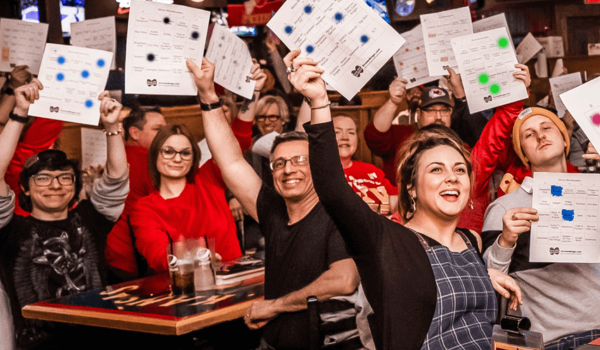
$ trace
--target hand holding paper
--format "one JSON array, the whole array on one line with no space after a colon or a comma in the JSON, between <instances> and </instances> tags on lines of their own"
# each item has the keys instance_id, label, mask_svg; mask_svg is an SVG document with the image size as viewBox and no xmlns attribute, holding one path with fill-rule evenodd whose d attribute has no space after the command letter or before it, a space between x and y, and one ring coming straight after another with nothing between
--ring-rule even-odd
<instances>
[{"instance_id":1,"label":"hand holding paper","mask_svg":"<svg viewBox=\"0 0 600 350\"><path fill-rule=\"evenodd\" d=\"M122 109L122 105L114 99L110 98L110 94L108 91L104 91L98 98L101 102L100 109L100 119L104 126L107 130L113 126L118 125L119 120L119 116Z\"/></svg>"},{"instance_id":2,"label":"hand holding paper","mask_svg":"<svg viewBox=\"0 0 600 350\"><path fill-rule=\"evenodd\" d=\"M461 98L465 97L465 92L460 74L456 73L452 68L448 67L447 66L447 70L449 74L448 76L445 76L448 82L449 88L455 97L460 99Z\"/></svg>"},{"instance_id":3,"label":"hand holding paper","mask_svg":"<svg viewBox=\"0 0 600 350\"><path fill-rule=\"evenodd\" d=\"M284 63L289 67L293 66L295 70L289 74L289 79L291 83L300 93L311 101L311 107L317 107L327 103L328 99L325 84L321 77L324 72L324 70L317 66L318 63L309 58L303 57L299 59L300 50L294 50L284 57Z\"/></svg>"},{"instance_id":4,"label":"hand holding paper","mask_svg":"<svg viewBox=\"0 0 600 350\"><path fill-rule=\"evenodd\" d=\"M31 83L21 86L14 91L15 93L16 105L13 111L16 115L24 117L28 115L28 111L31 104L38 100L40 96L38 91L43 89L43 85L38 79L34 78Z\"/></svg>"},{"instance_id":5,"label":"hand holding paper","mask_svg":"<svg viewBox=\"0 0 600 350\"><path fill-rule=\"evenodd\" d=\"M200 67L192 60L188 59L186 63L187 68L192 72L201 102L209 104L218 101L218 97L216 94L214 87L214 78L215 66L204 56Z\"/></svg>"},{"instance_id":6,"label":"hand holding paper","mask_svg":"<svg viewBox=\"0 0 600 350\"><path fill-rule=\"evenodd\" d=\"M406 88L408 81L405 79L397 77L390 85L389 90L389 92L391 101L395 104L398 105L402 102L406 94Z\"/></svg>"},{"instance_id":7,"label":"hand holding paper","mask_svg":"<svg viewBox=\"0 0 600 350\"><path fill-rule=\"evenodd\" d=\"M8 84L10 88L15 89L23 85L27 84L32 81L33 75L29 71L27 65L22 65L14 68L10 75L9 83Z\"/></svg>"},{"instance_id":8,"label":"hand holding paper","mask_svg":"<svg viewBox=\"0 0 600 350\"><path fill-rule=\"evenodd\" d=\"M267 75L264 72L260 67L260 65L256 59L252 59L253 63L251 70L251 80L257 81L255 86L254 89L259 91L262 90L267 79Z\"/></svg>"}]
</instances>

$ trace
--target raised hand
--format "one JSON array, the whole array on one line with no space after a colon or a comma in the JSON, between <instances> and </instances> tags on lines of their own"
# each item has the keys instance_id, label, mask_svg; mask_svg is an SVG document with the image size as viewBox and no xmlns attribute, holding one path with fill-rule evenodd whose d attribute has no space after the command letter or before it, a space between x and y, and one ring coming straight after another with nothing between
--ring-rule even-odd
<instances>
[{"instance_id":1,"label":"raised hand","mask_svg":"<svg viewBox=\"0 0 600 350\"><path fill-rule=\"evenodd\" d=\"M100 119L104 126L107 131L117 131L115 130L110 130L110 128L118 127L120 113L122 109L122 105L117 101L110 97L109 91L103 91L98 98L101 102L100 109L101 114Z\"/></svg>"},{"instance_id":2,"label":"raised hand","mask_svg":"<svg viewBox=\"0 0 600 350\"><path fill-rule=\"evenodd\" d=\"M536 209L530 208L513 208L508 210L503 217L503 230L498 242L502 246L511 248L515 245L520 234L531 230L531 225L532 221L538 221L539 219Z\"/></svg>"},{"instance_id":3,"label":"raised hand","mask_svg":"<svg viewBox=\"0 0 600 350\"><path fill-rule=\"evenodd\" d=\"M455 97L460 99L466 96L462 82L461 76L460 74L455 72L452 68L448 67L446 67L447 72L448 70L449 75L445 76L448 82L449 86L449 88Z\"/></svg>"},{"instance_id":4,"label":"raised hand","mask_svg":"<svg viewBox=\"0 0 600 350\"><path fill-rule=\"evenodd\" d=\"M267 75L264 72L260 67L260 65L257 60L253 58L253 60L252 58L253 64L251 70L251 79L256 81L255 90L262 90L267 79Z\"/></svg>"},{"instance_id":5,"label":"raised hand","mask_svg":"<svg viewBox=\"0 0 600 350\"><path fill-rule=\"evenodd\" d=\"M197 87L200 100L204 103L208 104L218 102L219 99L215 91L214 82L214 76L215 66L204 56L200 67L195 62L190 59L186 60L186 66L192 73L194 77L194 81Z\"/></svg>"},{"instance_id":6,"label":"raised hand","mask_svg":"<svg viewBox=\"0 0 600 350\"><path fill-rule=\"evenodd\" d=\"M33 75L29 71L27 65L19 65L21 66L16 66L10 74L10 77L8 82L8 86L13 89L15 89L26 84L32 81Z\"/></svg>"},{"instance_id":7,"label":"raised hand","mask_svg":"<svg viewBox=\"0 0 600 350\"><path fill-rule=\"evenodd\" d=\"M517 80L522 81L525 85L527 89L531 84L531 78L530 74L529 69L526 65L522 64L517 64L516 63L515 68L519 68L520 70L513 73L513 77Z\"/></svg>"},{"instance_id":8,"label":"raised hand","mask_svg":"<svg viewBox=\"0 0 600 350\"><path fill-rule=\"evenodd\" d=\"M288 79L297 91L310 100L312 104L321 103L328 100L325 84L321 77L324 70L318 67L316 62L310 58L302 58L298 57L302 51L298 50L294 50L289 53L283 59L286 66L291 69L288 75Z\"/></svg>"},{"instance_id":9,"label":"raised hand","mask_svg":"<svg viewBox=\"0 0 600 350\"><path fill-rule=\"evenodd\" d=\"M42 83L37 79L33 77L31 83L21 86L14 90L15 94L16 104L13 110L14 113L19 116L27 116L30 105L39 99L39 90L43 89Z\"/></svg>"},{"instance_id":10,"label":"raised hand","mask_svg":"<svg viewBox=\"0 0 600 350\"><path fill-rule=\"evenodd\" d=\"M406 95L406 86L409 82L405 79L397 77L390 85L389 88L390 99L394 104L398 105L402 102Z\"/></svg>"}]
</instances>

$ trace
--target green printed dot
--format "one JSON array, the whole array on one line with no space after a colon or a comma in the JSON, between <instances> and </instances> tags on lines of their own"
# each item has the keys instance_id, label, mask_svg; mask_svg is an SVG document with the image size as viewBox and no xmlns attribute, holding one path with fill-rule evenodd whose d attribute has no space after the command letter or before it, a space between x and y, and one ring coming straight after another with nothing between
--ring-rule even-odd
<instances>
[{"instance_id":1,"label":"green printed dot","mask_svg":"<svg viewBox=\"0 0 600 350\"><path fill-rule=\"evenodd\" d=\"M501 37L498 41L498 46L501 48L507 48L509 44L509 42L508 38L504 37Z\"/></svg>"},{"instance_id":2,"label":"green printed dot","mask_svg":"<svg viewBox=\"0 0 600 350\"><path fill-rule=\"evenodd\" d=\"M490 92L494 95L498 94L500 91L501 90L500 85L496 84L492 84L490 87Z\"/></svg>"},{"instance_id":3,"label":"green printed dot","mask_svg":"<svg viewBox=\"0 0 600 350\"><path fill-rule=\"evenodd\" d=\"M489 80L489 75L485 73L481 73L478 77L478 79L479 83L483 84L487 84Z\"/></svg>"}]
</instances>

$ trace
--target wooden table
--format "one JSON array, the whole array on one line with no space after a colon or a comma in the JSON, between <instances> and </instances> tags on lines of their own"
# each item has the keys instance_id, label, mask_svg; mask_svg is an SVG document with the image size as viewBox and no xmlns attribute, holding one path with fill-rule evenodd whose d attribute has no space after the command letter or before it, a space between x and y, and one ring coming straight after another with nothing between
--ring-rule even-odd
<instances>
[{"instance_id":1,"label":"wooden table","mask_svg":"<svg viewBox=\"0 0 600 350\"><path fill-rule=\"evenodd\" d=\"M197 292L193 295L171 296L169 292L168 273L110 286L104 289L94 289L77 294L48 301L31 304L24 307L22 313L24 317L43 320L150 333L168 335L180 335L244 316L245 311L253 301L264 297L264 276L258 277L231 285L221 286L215 290L204 292Z\"/></svg>"}]
</instances>

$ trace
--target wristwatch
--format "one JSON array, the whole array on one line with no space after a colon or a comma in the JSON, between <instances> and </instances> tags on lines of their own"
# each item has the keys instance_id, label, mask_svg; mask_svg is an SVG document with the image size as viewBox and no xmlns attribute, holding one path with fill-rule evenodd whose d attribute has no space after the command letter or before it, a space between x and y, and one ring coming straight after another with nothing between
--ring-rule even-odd
<instances>
[{"instance_id":1,"label":"wristwatch","mask_svg":"<svg viewBox=\"0 0 600 350\"><path fill-rule=\"evenodd\" d=\"M210 111L222 107L222 103L220 99L219 101L211 104L207 104L200 102L200 107L202 111Z\"/></svg>"},{"instance_id":2,"label":"wristwatch","mask_svg":"<svg viewBox=\"0 0 600 350\"><path fill-rule=\"evenodd\" d=\"M25 116L25 117L14 114L12 111L9 114L9 119L11 119L20 123L26 124L29 120L29 116Z\"/></svg>"}]
</instances>

